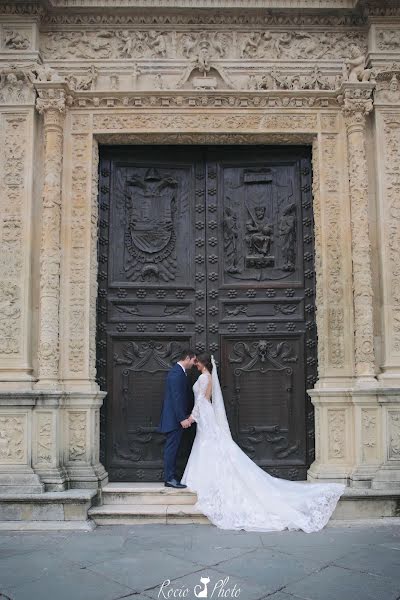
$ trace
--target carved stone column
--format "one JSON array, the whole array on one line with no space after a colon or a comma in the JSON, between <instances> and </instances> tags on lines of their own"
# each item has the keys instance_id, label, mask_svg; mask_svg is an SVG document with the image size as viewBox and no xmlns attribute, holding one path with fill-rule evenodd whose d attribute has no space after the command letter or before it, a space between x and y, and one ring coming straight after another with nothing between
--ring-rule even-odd
<instances>
[{"instance_id":1,"label":"carved stone column","mask_svg":"<svg viewBox=\"0 0 400 600\"><path fill-rule=\"evenodd\" d=\"M347 131L347 138L351 211L352 250L353 272L353 292L355 331L355 371L358 384L362 387L366 386L371 387L376 385L375 373L376 373L374 342L373 303L373 288L372 281L369 202L368 189L368 171L366 151L366 117L373 110L372 95L374 84L370 83L346 83L342 85L343 101L342 109Z\"/></svg>"},{"instance_id":2,"label":"carved stone column","mask_svg":"<svg viewBox=\"0 0 400 600\"><path fill-rule=\"evenodd\" d=\"M39 97L36 104L38 112L43 115L44 123L44 180L42 196L40 267L39 333L38 338L38 376L37 389L54 389L58 387L59 373L59 324L61 247L60 242L61 220L61 187L63 144L63 131L65 107L65 90L62 84L56 85L52 82L37 84Z\"/></svg>"},{"instance_id":3,"label":"carved stone column","mask_svg":"<svg viewBox=\"0 0 400 600\"><path fill-rule=\"evenodd\" d=\"M350 476L352 487L370 487L381 459L380 455L379 406L377 397L376 360L374 341L374 291L372 265L371 224L371 216L369 204L369 177L366 138L366 117L373 110L372 94L375 84L367 82L359 83L347 83L342 84L342 108L347 134L347 143L351 216L351 228L353 276L354 329L355 365L355 386L350 395L353 403L353 431L349 437L352 441L354 453L354 463Z\"/></svg>"}]
</instances>

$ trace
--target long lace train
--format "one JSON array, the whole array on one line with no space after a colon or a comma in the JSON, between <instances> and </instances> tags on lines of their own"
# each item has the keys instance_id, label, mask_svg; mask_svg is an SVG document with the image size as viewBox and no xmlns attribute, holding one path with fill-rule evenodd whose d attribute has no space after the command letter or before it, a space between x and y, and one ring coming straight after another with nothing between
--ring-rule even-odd
<instances>
[{"instance_id":1,"label":"long lace train","mask_svg":"<svg viewBox=\"0 0 400 600\"><path fill-rule=\"evenodd\" d=\"M302 530L308 533L322 529L330 518L346 486L338 483L314 483L290 481L271 476L255 464L240 448L231 437L229 432L217 425L211 403L205 396L208 380L206 374L202 374L194 386L195 404L192 414L197 423L197 431L190 456L181 481L198 494L196 507L221 529L244 529L250 531Z\"/></svg>"}]
</instances>

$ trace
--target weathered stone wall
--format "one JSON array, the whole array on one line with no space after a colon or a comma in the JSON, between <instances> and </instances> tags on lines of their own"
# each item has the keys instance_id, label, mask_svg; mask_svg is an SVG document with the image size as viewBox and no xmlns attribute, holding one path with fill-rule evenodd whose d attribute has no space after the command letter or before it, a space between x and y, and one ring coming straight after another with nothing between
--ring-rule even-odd
<instances>
[{"instance_id":1,"label":"weathered stone wall","mask_svg":"<svg viewBox=\"0 0 400 600\"><path fill-rule=\"evenodd\" d=\"M38 3L0 6L0 161L1 167L0 304L0 484L6 489L62 489L66 486L95 487L108 477L99 462L99 409L103 397L95 381L95 355L97 272L98 144L189 143L312 144L315 233L319 379L310 393L315 407L316 459L309 471L309 479L333 479L364 487L400 486L400 361L399 224L400 67L393 65L400 53L400 18L368 3L332 2L314 12L301 13L288 5L279 12L226 11L179 11L169 15L161 6L150 11L109 12L93 5L85 13L56 1L59 10L46 10Z\"/></svg>"}]
</instances>

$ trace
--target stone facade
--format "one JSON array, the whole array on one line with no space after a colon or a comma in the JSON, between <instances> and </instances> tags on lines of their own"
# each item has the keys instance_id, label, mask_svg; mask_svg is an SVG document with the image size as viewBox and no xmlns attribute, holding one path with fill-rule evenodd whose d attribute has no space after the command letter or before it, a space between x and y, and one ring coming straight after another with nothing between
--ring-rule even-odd
<instances>
[{"instance_id":1,"label":"stone facade","mask_svg":"<svg viewBox=\"0 0 400 600\"><path fill-rule=\"evenodd\" d=\"M108 478L99 460L99 410L104 397L96 382L96 321L97 265L98 144L270 144L312 144L315 230L319 378L310 393L315 409L316 458L307 475L310 480L333 480L364 488L400 489L400 2L382 9L379 2L336 0L181 1L157 0L149 11L140 0L50 0L46 2L5 2L0 8L0 250L0 491L62 491L69 487L98 489Z\"/></svg>"}]
</instances>

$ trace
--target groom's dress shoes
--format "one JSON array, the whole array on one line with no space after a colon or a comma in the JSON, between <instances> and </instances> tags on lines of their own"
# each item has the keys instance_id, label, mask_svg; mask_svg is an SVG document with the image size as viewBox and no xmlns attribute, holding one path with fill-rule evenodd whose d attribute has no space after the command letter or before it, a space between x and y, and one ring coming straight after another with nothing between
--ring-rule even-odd
<instances>
[{"instance_id":1,"label":"groom's dress shoes","mask_svg":"<svg viewBox=\"0 0 400 600\"><path fill-rule=\"evenodd\" d=\"M186 488L187 486L179 482L175 479L170 480L165 482L165 487L171 487L180 489L182 488Z\"/></svg>"}]
</instances>

